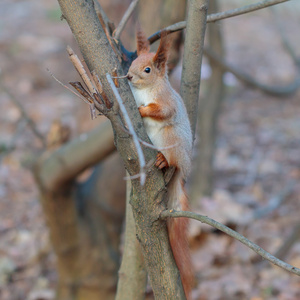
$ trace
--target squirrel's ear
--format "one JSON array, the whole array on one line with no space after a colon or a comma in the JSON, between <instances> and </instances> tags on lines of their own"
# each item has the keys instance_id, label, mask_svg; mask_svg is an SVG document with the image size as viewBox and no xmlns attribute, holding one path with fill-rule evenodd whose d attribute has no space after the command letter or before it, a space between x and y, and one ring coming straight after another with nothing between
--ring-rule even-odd
<instances>
[{"instance_id":1,"label":"squirrel's ear","mask_svg":"<svg viewBox=\"0 0 300 300\"><path fill-rule=\"evenodd\" d=\"M166 70L166 66L169 54L169 50L171 45L171 40L167 34L166 30L161 33L161 39L160 44L156 53L153 59L153 61L156 67L157 67L161 74L164 74Z\"/></svg>"},{"instance_id":2,"label":"squirrel's ear","mask_svg":"<svg viewBox=\"0 0 300 300\"><path fill-rule=\"evenodd\" d=\"M145 53L149 52L150 48L150 44L145 34L142 30L139 24L138 23L137 30L137 53L138 57L141 53Z\"/></svg>"}]
</instances>

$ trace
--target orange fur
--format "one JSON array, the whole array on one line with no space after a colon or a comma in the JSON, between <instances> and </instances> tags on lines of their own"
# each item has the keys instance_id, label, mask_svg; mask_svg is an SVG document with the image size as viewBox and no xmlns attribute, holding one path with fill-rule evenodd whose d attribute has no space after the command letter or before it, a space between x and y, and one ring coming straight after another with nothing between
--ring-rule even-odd
<instances>
[{"instance_id":1,"label":"orange fur","mask_svg":"<svg viewBox=\"0 0 300 300\"><path fill-rule=\"evenodd\" d=\"M158 121L165 120L170 117L170 116L172 112L168 110L169 111L164 111L161 107L161 106L156 103L152 103L146 106L141 106L139 107L139 111L142 117L150 117Z\"/></svg>"},{"instance_id":2,"label":"orange fur","mask_svg":"<svg viewBox=\"0 0 300 300\"><path fill-rule=\"evenodd\" d=\"M155 165L157 167L160 169L164 168L165 167L169 167L169 165L164 155L160 152L157 155Z\"/></svg>"},{"instance_id":3,"label":"orange fur","mask_svg":"<svg viewBox=\"0 0 300 300\"><path fill-rule=\"evenodd\" d=\"M150 48L150 45L148 40L144 33L141 29L139 25L138 24L137 37L137 54L140 55L142 53L149 52Z\"/></svg>"},{"instance_id":4,"label":"orange fur","mask_svg":"<svg viewBox=\"0 0 300 300\"><path fill-rule=\"evenodd\" d=\"M171 47L171 41L169 37L165 31L163 31L161 35L161 41L158 49L153 59L154 62L158 70L160 70L161 74L165 74L167 61L168 60L170 45Z\"/></svg>"},{"instance_id":5,"label":"orange fur","mask_svg":"<svg viewBox=\"0 0 300 300\"><path fill-rule=\"evenodd\" d=\"M160 44L156 53L149 53L149 44L143 33L139 30L137 34L138 57L133 62L128 72L127 77L130 81L133 93L149 137L154 145L162 150L157 156L155 165L159 168L170 166L175 166L176 170L174 175L168 185L168 209L175 209L188 210L188 203L183 184L191 168L192 135L188 117L183 101L171 86L168 80L167 71L167 62L170 45L170 41L165 32L162 35ZM187 238L188 224L188 219L184 218L171 219L167 221L170 243L174 258L179 269L183 286L188 299L193 282L193 274L191 261Z\"/></svg>"}]
</instances>

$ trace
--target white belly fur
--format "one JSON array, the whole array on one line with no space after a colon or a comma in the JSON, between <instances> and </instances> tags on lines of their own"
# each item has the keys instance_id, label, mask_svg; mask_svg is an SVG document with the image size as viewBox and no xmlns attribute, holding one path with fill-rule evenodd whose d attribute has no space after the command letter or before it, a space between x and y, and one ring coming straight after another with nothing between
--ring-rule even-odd
<instances>
[{"instance_id":1,"label":"white belly fur","mask_svg":"<svg viewBox=\"0 0 300 300\"><path fill-rule=\"evenodd\" d=\"M164 147L163 140L162 140L160 132L164 125L162 121L157 121L151 118L145 117L143 119L146 131L150 139L155 147L159 148ZM132 91L137 105L138 107L142 106L146 106L153 102L153 97L150 97L151 93L151 92L146 89L137 89L131 86Z\"/></svg>"}]
</instances>

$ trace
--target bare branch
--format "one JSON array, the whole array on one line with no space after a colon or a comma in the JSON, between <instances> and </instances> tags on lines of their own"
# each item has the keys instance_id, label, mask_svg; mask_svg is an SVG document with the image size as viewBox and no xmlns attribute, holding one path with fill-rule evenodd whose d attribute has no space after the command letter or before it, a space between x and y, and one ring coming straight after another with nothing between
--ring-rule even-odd
<instances>
[{"instance_id":1,"label":"bare branch","mask_svg":"<svg viewBox=\"0 0 300 300\"><path fill-rule=\"evenodd\" d=\"M288 0L266 0L256 3L244 6L243 7L223 12L212 14L207 18L207 22L213 22L232 17L244 14L258 10L271 6L285 2L290 1Z\"/></svg>"},{"instance_id":2,"label":"bare branch","mask_svg":"<svg viewBox=\"0 0 300 300\"><path fill-rule=\"evenodd\" d=\"M106 157L115 150L114 142L110 122L104 122L98 127L88 133L82 134L77 138L54 151L50 156L47 151L38 162L35 171L38 180L43 188L50 191L54 191L68 181L73 179L85 169L94 165Z\"/></svg>"},{"instance_id":3,"label":"bare branch","mask_svg":"<svg viewBox=\"0 0 300 300\"><path fill-rule=\"evenodd\" d=\"M235 9L213 14L208 15L207 18L207 23L214 22L224 19L255 11L261 9L278 4L289 1L290 0L265 0L257 3L245 6ZM186 27L186 21L182 21L177 23L176 23L165 28L160 30L149 37L148 39L151 44L155 42L155 41L159 39L162 31L166 31L169 33L168 34L185 29Z\"/></svg>"},{"instance_id":4,"label":"bare branch","mask_svg":"<svg viewBox=\"0 0 300 300\"><path fill-rule=\"evenodd\" d=\"M115 39L119 39L122 32L126 24L130 17L137 5L139 1L140 0L133 0L124 14L119 24L113 34L113 36Z\"/></svg>"},{"instance_id":5,"label":"bare branch","mask_svg":"<svg viewBox=\"0 0 300 300\"><path fill-rule=\"evenodd\" d=\"M100 94L106 106L106 108L110 109L112 106L112 104L106 95L103 90L103 87L101 82L98 76L94 70L91 73L93 79L96 85L97 90Z\"/></svg>"},{"instance_id":6,"label":"bare branch","mask_svg":"<svg viewBox=\"0 0 300 300\"><path fill-rule=\"evenodd\" d=\"M284 86L280 86L276 85L274 86L262 84L260 81L256 80L247 74L244 73L237 68L227 63L218 57L212 50L204 49L205 55L212 59L222 67L226 71L228 71L236 76L240 80L251 86L252 86L264 92L274 96L284 96L292 94L296 92L300 85L300 76L299 71L293 82Z\"/></svg>"},{"instance_id":7,"label":"bare branch","mask_svg":"<svg viewBox=\"0 0 300 300\"><path fill-rule=\"evenodd\" d=\"M277 11L273 8L272 7L271 11L274 17L275 18L273 18L277 28L280 35L282 44L284 48L288 53L293 60L295 64L299 67L300 65L300 59L295 50L287 38L282 25L282 22L280 22L280 17Z\"/></svg>"},{"instance_id":8,"label":"bare branch","mask_svg":"<svg viewBox=\"0 0 300 300\"><path fill-rule=\"evenodd\" d=\"M129 116L124 105L121 97L118 91L110 74L107 73L106 76L107 80L110 85L118 103L123 116L129 131L129 132L133 139L134 145L135 145L138 156L140 167L140 184L143 186L145 183L146 176L145 172L145 168L146 164L144 154L139 142L139 140L135 132Z\"/></svg>"},{"instance_id":9,"label":"bare branch","mask_svg":"<svg viewBox=\"0 0 300 300\"><path fill-rule=\"evenodd\" d=\"M167 210L161 213L161 218L164 219L171 217L177 218L178 217L185 217L197 220L203 223L207 224L216 228L234 238L242 243L254 251L265 259L278 266L285 270L300 276L300 269L293 266L280 260L269 253L237 232L222 224L206 216L205 216L191 212L185 211L174 211L176 210L167 211Z\"/></svg>"},{"instance_id":10,"label":"bare branch","mask_svg":"<svg viewBox=\"0 0 300 300\"><path fill-rule=\"evenodd\" d=\"M85 103L90 104L88 100L86 99L81 95L77 93L70 88L62 82L57 78L55 76L47 67L47 72L49 72L50 76L62 86L68 90L79 98L85 102Z\"/></svg>"},{"instance_id":11,"label":"bare branch","mask_svg":"<svg viewBox=\"0 0 300 300\"><path fill-rule=\"evenodd\" d=\"M122 262L118 273L119 279L118 283L116 296L115 300L120 300L145 299L145 292L147 281L147 271L146 271L143 257L140 245L136 237L135 221L133 216L132 209L130 204L131 182L127 180L126 193L126 207L125 234L124 249L122 258Z\"/></svg>"},{"instance_id":12,"label":"bare branch","mask_svg":"<svg viewBox=\"0 0 300 300\"><path fill-rule=\"evenodd\" d=\"M70 46L67 46L67 51L69 55L69 58L80 76L87 87L91 95L95 94L96 92L95 88L86 71L77 55L74 52Z\"/></svg>"},{"instance_id":13,"label":"bare branch","mask_svg":"<svg viewBox=\"0 0 300 300\"><path fill-rule=\"evenodd\" d=\"M184 45L184 52L182 68L182 76L181 80L180 93L185 103L191 125L192 133L194 140L197 118L200 84L202 59L204 40L206 25L206 21L208 5L208 0L190 0L188 7L188 17L185 42Z\"/></svg>"},{"instance_id":14,"label":"bare branch","mask_svg":"<svg viewBox=\"0 0 300 300\"><path fill-rule=\"evenodd\" d=\"M1 87L4 91L9 97L9 98L19 110L22 116L26 121L28 125L32 131L35 136L39 139L44 147L46 146L46 141L44 137L39 131L34 121L30 117L23 106L17 99L9 90L8 88L3 85Z\"/></svg>"}]
</instances>

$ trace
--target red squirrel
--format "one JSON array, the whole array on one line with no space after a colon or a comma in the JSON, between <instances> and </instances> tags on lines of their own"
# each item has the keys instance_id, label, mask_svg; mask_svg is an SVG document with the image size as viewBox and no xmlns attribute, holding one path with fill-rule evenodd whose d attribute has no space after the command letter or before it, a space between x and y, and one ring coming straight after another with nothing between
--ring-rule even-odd
<instances>
[{"instance_id":1,"label":"red squirrel","mask_svg":"<svg viewBox=\"0 0 300 300\"><path fill-rule=\"evenodd\" d=\"M156 53L150 52L150 45L144 33L139 29L137 33L137 52L138 56L132 63L127 74L133 94L146 129L148 135L154 146L159 150L155 164L160 169L170 166L175 166L175 172L168 186L168 209L183 210L188 210L188 201L184 187L184 182L191 168L192 142L192 134L188 116L183 100L177 92L172 88L168 79L167 68L167 62L171 43L169 38L164 32L161 36L161 39L159 47ZM186 296L188 299L193 281L193 274L191 260L187 238L188 222L188 218L170 218L167 223L170 243L175 260L180 272L182 281Z\"/></svg>"}]
</instances>

